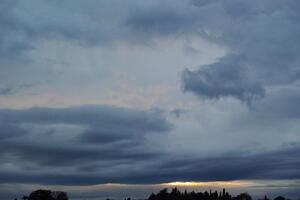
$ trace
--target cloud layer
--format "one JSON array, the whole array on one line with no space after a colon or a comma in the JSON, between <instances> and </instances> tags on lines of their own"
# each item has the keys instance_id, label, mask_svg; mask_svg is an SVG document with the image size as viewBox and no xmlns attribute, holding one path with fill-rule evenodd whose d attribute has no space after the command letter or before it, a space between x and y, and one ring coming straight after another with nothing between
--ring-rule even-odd
<instances>
[{"instance_id":1,"label":"cloud layer","mask_svg":"<svg viewBox=\"0 0 300 200\"><path fill-rule=\"evenodd\" d=\"M126 1L106 0L102 1L60 0L49 1L43 0L2 0L0 4L0 115L0 182L75 185L85 185L111 182L124 183L156 183L176 181L208 181L245 179L300 179L299 162L299 90L300 56L299 0L245 1L215 0L150 1L130 0ZM87 105L92 101L98 105Z\"/></svg>"},{"instance_id":2,"label":"cloud layer","mask_svg":"<svg viewBox=\"0 0 300 200\"><path fill-rule=\"evenodd\" d=\"M106 106L86 105L82 106L65 108L36 108L21 110L2 109L0 112L1 123L1 170L6 178L1 180L4 182L14 182L16 178L20 176L19 182L32 182L36 180L42 181L44 178L44 183L51 183L50 178L44 176L53 176L60 168L64 169L60 175L69 177L66 183L72 184L73 177L85 177L81 173L86 171L103 174L112 174L100 182L109 181L110 176L121 176L129 166L145 161L158 156L158 152L150 148L144 147L147 135L161 134L172 129L172 125L157 111L144 111ZM65 184L63 180L60 184ZM82 181L77 184L83 184ZM120 174L116 173L121 170ZM67 175L70 171L71 175ZM23 179L20 177L28 177Z\"/></svg>"},{"instance_id":3,"label":"cloud layer","mask_svg":"<svg viewBox=\"0 0 300 200\"><path fill-rule=\"evenodd\" d=\"M288 84L293 84L299 81L299 56L298 54L300 41L298 36L300 32L299 28L296 24L300 17L297 10L299 3L295 1L289 1L285 2L277 1L253 1L249 2L241 1L234 2L230 1L217 1L212 5L200 5L204 11L213 10L212 14L217 13L223 17L214 17L210 14L203 16L207 19L205 24L201 24L200 29L201 35L209 40L228 47L231 52L223 58L212 64L194 71L186 70L183 74L184 90L193 92L198 95L212 99L231 96L247 102L263 97L269 87L276 87Z\"/></svg>"},{"instance_id":4,"label":"cloud layer","mask_svg":"<svg viewBox=\"0 0 300 200\"><path fill-rule=\"evenodd\" d=\"M28 183L74 185L85 185L111 182L122 183L159 183L175 181L209 181L245 179L300 179L300 173L298 169L299 161L299 144L290 145L280 150L251 154L245 152L241 154L237 152L223 155L207 157L191 155L183 157L175 153L160 150L161 143L153 144L151 137L155 141L172 131L173 125L165 119L160 111L155 110L145 111L98 105L86 105L66 108L35 108L18 110L0 109L1 127L1 136L0 140L1 146L1 183ZM169 142L165 139L164 143Z\"/></svg>"}]
</instances>

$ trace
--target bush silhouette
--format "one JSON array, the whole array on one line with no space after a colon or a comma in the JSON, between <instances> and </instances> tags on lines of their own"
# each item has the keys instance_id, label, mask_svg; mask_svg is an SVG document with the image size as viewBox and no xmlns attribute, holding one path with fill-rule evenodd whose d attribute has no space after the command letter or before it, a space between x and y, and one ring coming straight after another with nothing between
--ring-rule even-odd
<instances>
[{"instance_id":1,"label":"bush silhouette","mask_svg":"<svg viewBox=\"0 0 300 200\"><path fill-rule=\"evenodd\" d=\"M35 190L37 191L33 191L29 196L28 200L68 200L68 197L66 193L61 191L42 190Z\"/></svg>"}]
</instances>

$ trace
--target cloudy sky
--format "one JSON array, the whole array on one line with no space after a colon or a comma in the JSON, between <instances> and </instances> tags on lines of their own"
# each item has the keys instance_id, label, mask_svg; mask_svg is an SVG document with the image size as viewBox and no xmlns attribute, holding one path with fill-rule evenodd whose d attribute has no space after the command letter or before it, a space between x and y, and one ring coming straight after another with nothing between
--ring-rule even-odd
<instances>
[{"instance_id":1,"label":"cloudy sky","mask_svg":"<svg viewBox=\"0 0 300 200\"><path fill-rule=\"evenodd\" d=\"M11 199L38 188L65 189L73 199L104 197L146 197L149 191L157 191L171 182L195 182L191 187L226 187L234 191L249 191L257 195L278 193L293 197L300 197L300 25L300 2L296 0L139 0L0 0L0 199Z\"/></svg>"}]
</instances>

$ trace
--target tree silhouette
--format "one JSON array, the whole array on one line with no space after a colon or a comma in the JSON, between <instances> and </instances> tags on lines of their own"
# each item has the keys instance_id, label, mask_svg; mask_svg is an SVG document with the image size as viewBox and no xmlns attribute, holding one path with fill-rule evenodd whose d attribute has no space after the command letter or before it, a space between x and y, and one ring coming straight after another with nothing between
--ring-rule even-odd
<instances>
[{"instance_id":1,"label":"tree silhouette","mask_svg":"<svg viewBox=\"0 0 300 200\"><path fill-rule=\"evenodd\" d=\"M28 200L68 200L68 197L66 193L61 191L57 191L43 190L35 190L37 191L33 191L29 196Z\"/></svg>"},{"instance_id":2,"label":"tree silhouette","mask_svg":"<svg viewBox=\"0 0 300 200\"><path fill-rule=\"evenodd\" d=\"M193 191L189 192L185 191L181 193L177 188L173 188L170 193L169 193L167 188L166 188L158 192L157 194L152 193L149 197L148 200L252 200L252 197L247 193L242 193L236 196L231 196L224 188L221 192L216 191L212 192L211 189L208 193L207 191L203 192L197 192L197 193ZM286 200L283 196L279 196L274 199L275 200ZM262 200L269 200L266 195Z\"/></svg>"},{"instance_id":3,"label":"tree silhouette","mask_svg":"<svg viewBox=\"0 0 300 200\"><path fill-rule=\"evenodd\" d=\"M221 192L215 191L196 192L194 191L189 192L186 190L183 192L179 191L176 187L172 189L170 193L168 192L168 188L165 188L158 192L157 194L153 193L149 196L148 200L252 200L252 197L247 193L242 193L236 196L232 196L227 192L226 192L224 188ZM68 196L66 192L61 191L57 191L45 190L40 189L40 190L33 191L29 196L24 196L20 199L25 200L68 200ZM281 196L277 196L274 200L289 200ZM266 195L265 197L260 200L269 200ZM125 198L125 200L131 200L131 198ZM107 199L105 200L109 200L111 199Z\"/></svg>"}]
</instances>

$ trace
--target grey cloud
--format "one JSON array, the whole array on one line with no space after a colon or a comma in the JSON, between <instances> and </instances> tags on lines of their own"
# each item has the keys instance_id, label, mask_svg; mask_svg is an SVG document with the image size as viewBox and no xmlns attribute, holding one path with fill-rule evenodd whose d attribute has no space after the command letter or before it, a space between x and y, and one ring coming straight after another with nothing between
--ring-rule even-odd
<instances>
[{"instance_id":1,"label":"grey cloud","mask_svg":"<svg viewBox=\"0 0 300 200\"><path fill-rule=\"evenodd\" d=\"M12 58L23 56L30 50L35 49L37 42L45 40L65 40L74 42L85 47L96 46L118 41L132 43L144 44L153 38L157 37L179 35L183 35L197 32L196 24L199 24L199 9L188 1L177 1L169 0L164 2L156 0L142 3L136 0L130 0L121 2L113 0L97 1L91 0L87 2L66 0L64 1L43 1L31 0L26 2L18 0L10 1L6 0L1 2L1 17L0 24L1 28L0 35L0 56L9 60Z\"/></svg>"},{"instance_id":2,"label":"grey cloud","mask_svg":"<svg viewBox=\"0 0 300 200\"><path fill-rule=\"evenodd\" d=\"M159 139L160 134L151 134L172 131L172 125L164 118L161 110L153 110L145 111L98 105L87 105L64 108L35 108L18 110L6 109L0 109L0 117L4 124L1 128L0 149L0 159L2 163L12 163L19 169L9 169L0 164L2 183L29 183L75 185L87 185L111 182L120 183L156 183L176 181L201 181L267 179L295 179L300 178L299 165L299 144L292 144L270 152L256 153L238 152L211 157L211 155L200 157L189 155L183 157L176 154L169 153L148 144L143 136L147 135ZM8 132L14 134L9 137Z\"/></svg>"},{"instance_id":3,"label":"grey cloud","mask_svg":"<svg viewBox=\"0 0 300 200\"><path fill-rule=\"evenodd\" d=\"M255 105L258 112L263 112L260 118L264 130L270 130L275 121L267 122L264 114L276 115L284 117L299 117L298 100L299 60L299 2L290 0L284 1L229 1L224 0L216 1L199 0L187 1L121 1L57 1L5 1L0 2L0 57L13 62L35 47L36 43L43 40L66 40L87 47L118 41L143 43L157 37L184 37L194 34L219 45L226 46L229 50L228 54L214 63L201 67L197 70L185 70L182 77L184 90L209 99L219 99L225 97L233 97L250 104L257 99L264 99ZM6 182L40 183L47 184L91 184L111 182L136 183L148 183L167 182L179 180L223 180L265 178L299 178L298 162L299 154L299 146L284 150L252 155L238 155L213 158L178 157L168 154L147 140L149 136L155 141L161 140L160 136L171 131L173 127L159 111L151 110L146 111L108 106L93 106L89 105L64 108L36 108L16 110L10 109L0 109L0 139L1 181ZM253 131L260 132L257 121L248 123L242 116L236 115L248 129L246 133ZM293 95L284 92L283 86L294 86ZM216 125L224 115L217 113L208 117L209 121L218 117ZM16 88L3 88L1 94L11 94ZM17 169L7 169L5 164L16 166ZM210 133L210 130L194 130L206 136L203 131ZM174 110L173 114L178 117L182 111ZM13 66L1 63L1 67L12 68ZM1 74L14 74L18 69ZM237 132L235 119L232 132ZM24 63L20 62L14 66L21 68ZM279 90L274 90L277 94L270 92L274 88ZM213 129L222 134L222 130ZM57 174L59 169L64 174ZM22 72L19 79L24 78Z\"/></svg>"},{"instance_id":4,"label":"grey cloud","mask_svg":"<svg viewBox=\"0 0 300 200\"><path fill-rule=\"evenodd\" d=\"M186 181L186 180L193 181L220 181L239 180L284 179L300 179L300 172L297 166L300 164L298 159L297 159L300 153L299 144L298 144L278 150L246 155L237 154L229 155L224 155L219 157L201 158L177 158L173 160L167 160L159 166L157 171L146 171L144 179L139 179L144 183L148 182L152 183L163 182Z\"/></svg>"},{"instance_id":5,"label":"grey cloud","mask_svg":"<svg viewBox=\"0 0 300 200\"><path fill-rule=\"evenodd\" d=\"M1 140L10 138L15 137L17 137L22 136L27 133L27 130L16 126L11 124L7 124L2 122L0 122L0 142L1 144Z\"/></svg>"},{"instance_id":6,"label":"grey cloud","mask_svg":"<svg viewBox=\"0 0 300 200\"><path fill-rule=\"evenodd\" d=\"M205 97L212 99L218 99L222 97L231 96L239 99L246 102L250 103L254 99L262 98L265 94L265 89L258 83L252 82L248 80L247 76L243 67L239 64L237 59L233 62L229 59L221 59L220 62L207 66L198 71L191 71L187 69L183 72L184 91L190 91Z\"/></svg>"},{"instance_id":7,"label":"grey cloud","mask_svg":"<svg viewBox=\"0 0 300 200\"><path fill-rule=\"evenodd\" d=\"M44 144L29 144L17 142L1 142L1 149L2 153L0 155L7 157L12 157L13 162L18 163L28 164L32 163L36 164L41 168L49 166L55 167L61 166L61 167L65 166L78 165L78 168L84 162L98 162L98 161L115 163L113 161L133 162L137 162L142 160L146 160L157 156L157 153L153 153L145 151L143 152L135 152L128 147L118 148L117 146L101 148L91 148L83 147L76 143L72 145L66 143L64 147L59 146L54 144L50 145Z\"/></svg>"},{"instance_id":8,"label":"grey cloud","mask_svg":"<svg viewBox=\"0 0 300 200\"><path fill-rule=\"evenodd\" d=\"M112 106L92 105L82 105L78 106L63 108L53 108L35 107L35 108L19 110L3 109L0 110L0 116L3 121L14 123L24 123L47 124L65 123L68 124L77 124L89 126L95 126L111 128L115 127L118 130L122 130L127 127L133 130L137 127L139 130L152 131L166 131L170 129L171 125L164 119L162 115L156 112L149 111L147 112L141 110L137 110L122 108Z\"/></svg>"},{"instance_id":9,"label":"grey cloud","mask_svg":"<svg viewBox=\"0 0 300 200\"><path fill-rule=\"evenodd\" d=\"M9 59L24 56L28 50L34 49L37 42L44 39L65 39L77 42L82 45L92 46L101 43L105 43L121 36L117 32L113 33L113 27L109 24L105 23L107 18L114 17L118 21L114 26L119 26L118 17L105 13L103 9L114 5L108 2L101 2L91 1L93 5L80 2L81 1L54 1L50 2L46 1L38 1L32 0L24 2L16 0L10 1L6 1L1 1L1 17L0 24L1 28L0 35L1 46L0 44L0 56L5 59Z\"/></svg>"},{"instance_id":10,"label":"grey cloud","mask_svg":"<svg viewBox=\"0 0 300 200\"><path fill-rule=\"evenodd\" d=\"M184 90L193 92L198 95L210 98L216 98L232 96L243 101L251 101L263 96L267 87L275 87L287 84L293 84L299 80L299 73L300 69L298 64L300 59L298 54L300 46L299 36L300 30L296 23L300 18L299 13L294 9L300 5L294 1L281 2L279 1L254 1L250 2L240 1L233 2L229 1L220 1L218 6L208 7L207 10L212 9L216 12L222 13L222 17L218 18L208 18L212 15L207 15L208 22L199 28L204 30L200 34L207 39L218 44L228 46L231 52L223 58L212 64L193 71L186 70L183 75Z\"/></svg>"},{"instance_id":11,"label":"grey cloud","mask_svg":"<svg viewBox=\"0 0 300 200\"><path fill-rule=\"evenodd\" d=\"M58 174L48 173L36 174L33 172L28 172L28 174L22 174L18 173L14 174L10 172L2 174L2 182L36 183L45 184L87 185L111 182L133 184L147 184L177 181L217 181L262 179L266 180L281 179L300 179L300 172L298 168L299 164L299 145L295 145L279 150L249 155L224 155L220 157L204 158L185 158L179 157L170 159L162 159L158 157L153 157L152 160L156 160L156 164L139 169L127 169L127 174L122 171L115 171L114 174L95 174L92 167L88 173L83 174L77 173L76 174L70 173Z\"/></svg>"},{"instance_id":12,"label":"grey cloud","mask_svg":"<svg viewBox=\"0 0 300 200\"><path fill-rule=\"evenodd\" d=\"M167 1L165 2L156 2L145 7L139 7L139 9L134 11L128 18L126 23L133 32L138 35L147 38L157 36L161 36L182 34L188 33L193 25L195 24L195 20L196 14L195 10L191 9L191 6L184 1L180 2L172 1ZM186 33L185 29L189 30Z\"/></svg>"},{"instance_id":13,"label":"grey cloud","mask_svg":"<svg viewBox=\"0 0 300 200\"><path fill-rule=\"evenodd\" d=\"M250 69L247 75L250 81L258 79L263 84L280 83L298 79L299 71L296 63L299 59L297 53L299 49L298 40L299 28L294 24L299 16L295 8L299 7L297 2L290 0L284 3L280 1L254 1L250 2L238 1L234 2L228 1L216 1L212 3L207 1L154 1L141 3L137 1L125 1L121 3L113 1L89 1L89 3L78 1L32 1L2 1L2 15L0 23L2 32L1 56L14 55L34 47L35 42L41 39L61 38L77 42L83 45L92 46L120 40L130 42L135 42L148 40L154 37L196 34L218 44L228 46L233 53L240 53L227 55L230 60L235 64L235 59L232 59L232 55L241 57L244 61L242 68ZM115 10L119 15L114 15L105 10ZM263 81L265 75L269 74L270 79ZM283 75L278 80L278 73L287 72ZM288 71L282 71L283 67L288 67ZM259 72L252 78L252 72Z\"/></svg>"},{"instance_id":14,"label":"grey cloud","mask_svg":"<svg viewBox=\"0 0 300 200\"><path fill-rule=\"evenodd\" d=\"M36 173L37 168L40 173L51 173L47 169L66 168L71 168L83 174L81 169L88 165L92 165L101 170L113 170L116 166L128 165L147 162L162 155L156 150L145 146L145 136L170 131L172 126L163 116L161 112L151 110L147 111L138 110L100 105L84 105L64 108L35 108L18 110L8 109L1 109L0 114L1 124L0 137L1 163L12 163L21 169L11 173ZM6 170L0 164L1 172Z\"/></svg>"},{"instance_id":15,"label":"grey cloud","mask_svg":"<svg viewBox=\"0 0 300 200\"><path fill-rule=\"evenodd\" d=\"M147 33L147 30L153 30L158 29L158 37L163 32L170 34L178 27L177 23L181 20L181 24L186 24L191 17L188 13L180 9L180 5L187 5L181 2L179 6L175 6L168 10L169 4L158 1L145 2L141 4L139 1L127 1L121 2L113 0L111 1L92 1L87 2L77 1L41 1L31 0L26 2L17 0L9 1L6 0L1 2L1 17L0 24L1 28L0 35L0 56L9 60L12 58L23 56L27 51L35 48L37 42L41 40L62 39L77 43L85 47L99 45L103 45L111 42L120 41L139 43L152 36ZM154 15L153 16L153 12L158 12ZM175 3L171 0L169 3ZM118 15L113 14L118 12ZM158 28L152 28L153 26Z\"/></svg>"}]
</instances>

